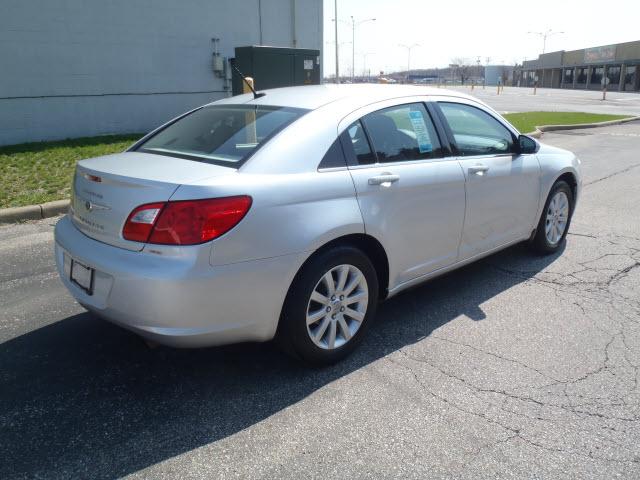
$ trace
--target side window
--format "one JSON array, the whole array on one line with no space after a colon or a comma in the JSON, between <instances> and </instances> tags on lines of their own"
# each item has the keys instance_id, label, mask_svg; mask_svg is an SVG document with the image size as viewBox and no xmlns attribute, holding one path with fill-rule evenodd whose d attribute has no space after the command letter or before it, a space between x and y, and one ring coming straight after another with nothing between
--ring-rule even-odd
<instances>
[{"instance_id":1,"label":"side window","mask_svg":"<svg viewBox=\"0 0 640 480\"><path fill-rule=\"evenodd\" d=\"M437 136L435 128L423 104L417 103L388 108L374 112L365 116L363 121L369 135L377 156L377 161L381 163L434 158L442 157L441 146Z\"/></svg>"},{"instance_id":2,"label":"side window","mask_svg":"<svg viewBox=\"0 0 640 480\"><path fill-rule=\"evenodd\" d=\"M514 141L512 133L498 121L489 114L478 108L463 104L456 103L440 102L438 104L453 134L457 149L459 154L465 156L509 153L514 151Z\"/></svg>"},{"instance_id":3,"label":"side window","mask_svg":"<svg viewBox=\"0 0 640 480\"><path fill-rule=\"evenodd\" d=\"M372 151L360 120L358 120L350 125L341 136L343 147L348 160L348 163L352 165L362 165L375 163L375 157Z\"/></svg>"},{"instance_id":4,"label":"side window","mask_svg":"<svg viewBox=\"0 0 640 480\"><path fill-rule=\"evenodd\" d=\"M333 143L324 156L318 167L320 169L342 167L346 167L346 161L340 141L339 137Z\"/></svg>"}]
</instances>

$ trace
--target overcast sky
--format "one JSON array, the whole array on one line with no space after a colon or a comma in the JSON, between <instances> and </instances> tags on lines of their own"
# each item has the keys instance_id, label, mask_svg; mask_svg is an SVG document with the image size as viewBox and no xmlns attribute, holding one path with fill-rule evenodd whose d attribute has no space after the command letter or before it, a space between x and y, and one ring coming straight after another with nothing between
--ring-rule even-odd
<instances>
[{"instance_id":1,"label":"overcast sky","mask_svg":"<svg viewBox=\"0 0 640 480\"><path fill-rule=\"evenodd\" d=\"M542 51L543 40L540 36L528 34L527 31L544 31L549 29L565 32L548 37L546 51L569 50L636 40L640 40L640 0L618 0L610 2L589 0L538 0L530 2L515 2L492 0L338 0L340 71L341 75L350 75L352 62L352 41L351 15L358 21L376 17L375 22L365 22L355 28L355 74L361 74L366 66L372 75L380 71L405 70L407 65L407 49L397 45L421 44L411 50L411 68L441 67L449 64L453 58L466 57L476 60L480 55L483 65L490 56L490 63L512 63L534 58ZM324 76L335 74L334 0L324 0Z\"/></svg>"}]
</instances>

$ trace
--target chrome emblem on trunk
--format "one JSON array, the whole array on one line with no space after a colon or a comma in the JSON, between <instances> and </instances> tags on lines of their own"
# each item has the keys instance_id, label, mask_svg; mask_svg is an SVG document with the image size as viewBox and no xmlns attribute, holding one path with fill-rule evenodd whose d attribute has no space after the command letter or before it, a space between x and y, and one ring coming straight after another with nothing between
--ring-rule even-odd
<instances>
[{"instance_id":1,"label":"chrome emblem on trunk","mask_svg":"<svg viewBox=\"0 0 640 480\"><path fill-rule=\"evenodd\" d=\"M105 205L94 203L88 200L86 200L84 205L85 205L86 210L90 212L96 210L110 210L110 207Z\"/></svg>"}]
</instances>

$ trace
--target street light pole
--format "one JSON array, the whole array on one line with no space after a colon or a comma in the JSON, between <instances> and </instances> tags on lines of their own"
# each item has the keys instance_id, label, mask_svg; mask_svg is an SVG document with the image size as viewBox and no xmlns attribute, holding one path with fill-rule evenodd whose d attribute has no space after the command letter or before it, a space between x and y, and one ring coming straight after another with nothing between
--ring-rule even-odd
<instances>
[{"instance_id":1,"label":"street light pole","mask_svg":"<svg viewBox=\"0 0 640 480\"><path fill-rule=\"evenodd\" d=\"M546 31L540 32L532 32L530 31L527 33L531 34L541 36L543 40L542 61L541 65L542 73L542 87L545 87L546 83L545 82L545 69L544 62L545 58L544 55L546 51L546 44L547 38L553 35L566 33L562 31L554 31L551 29L547 29ZM553 84L553 71L552 69L551 82ZM535 83L537 86L537 78ZM535 93L535 87L534 90Z\"/></svg>"},{"instance_id":2,"label":"street light pole","mask_svg":"<svg viewBox=\"0 0 640 480\"><path fill-rule=\"evenodd\" d=\"M362 54L363 56L363 76L367 76L367 81L371 80L370 79L370 73L367 72L367 56L375 54L372 52L367 52Z\"/></svg>"},{"instance_id":3,"label":"street light pole","mask_svg":"<svg viewBox=\"0 0 640 480\"><path fill-rule=\"evenodd\" d=\"M408 80L410 69L410 59L411 49L416 47L420 47L421 45L416 43L411 45L399 44L399 46L407 49L408 58L407 59L407 69L406 80Z\"/></svg>"},{"instance_id":4,"label":"street light pole","mask_svg":"<svg viewBox=\"0 0 640 480\"><path fill-rule=\"evenodd\" d=\"M352 84L355 80L355 30L356 26L360 25L367 22L376 20L375 18L371 18L363 20L356 22L353 16L351 16L352 32Z\"/></svg>"},{"instance_id":5,"label":"street light pole","mask_svg":"<svg viewBox=\"0 0 640 480\"><path fill-rule=\"evenodd\" d=\"M374 18L372 18L359 21L356 22L353 16L351 16L352 38L352 73L351 71L352 83L355 78L355 28L363 23L377 20ZM337 19L337 14L336 18L332 20L335 22L335 29L336 45L340 45L337 41L337 32L338 28L337 25L338 21L349 24L349 22L342 20ZM338 62L338 53L336 48L336 70L337 72L339 67ZM336 1L336 10L337 8L337 0Z\"/></svg>"},{"instance_id":6,"label":"street light pole","mask_svg":"<svg viewBox=\"0 0 640 480\"><path fill-rule=\"evenodd\" d=\"M352 83L354 83L355 79L355 23L354 18L355 17L351 16L352 26Z\"/></svg>"},{"instance_id":7,"label":"street light pole","mask_svg":"<svg viewBox=\"0 0 640 480\"><path fill-rule=\"evenodd\" d=\"M527 33L541 36L543 39L543 47L542 54L544 55L546 51L546 42L548 37L558 34L563 34L566 32L560 31L553 31L552 29L548 29L548 30L541 32L534 32L530 31Z\"/></svg>"},{"instance_id":8,"label":"street light pole","mask_svg":"<svg viewBox=\"0 0 640 480\"><path fill-rule=\"evenodd\" d=\"M334 0L334 16L335 20L334 24L335 30L335 43L336 47L335 54L335 65L336 83L340 83L339 80L339 56L338 49L339 51L338 32L338 25L337 18L338 20L337 0Z\"/></svg>"}]
</instances>

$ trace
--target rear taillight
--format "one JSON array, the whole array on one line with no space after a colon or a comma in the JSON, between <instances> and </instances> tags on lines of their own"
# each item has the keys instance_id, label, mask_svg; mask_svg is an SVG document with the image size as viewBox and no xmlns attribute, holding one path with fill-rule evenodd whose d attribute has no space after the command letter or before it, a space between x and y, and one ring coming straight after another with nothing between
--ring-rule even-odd
<instances>
[{"instance_id":1,"label":"rear taillight","mask_svg":"<svg viewBox=\"0 0 640 480\"><path fill-rule=\"evenodd\" d=\"M215 239L228 231L238 224L246 214L251 206L252 200L248 195L212 199L177 201L147 204L138 207L131 212L123 230L123 237L128 240L157 244L182 245L190 245L202 243Z\"/></svg>"},{"instance_id":2,"label":"rear taillight","mask_svg":"<svg viewBox=\"0 0 640 480\"><path fill-rule=\"evenodd\" d=\"M142 205L134 209L129 216L125 224L123 231L123 236L125 239L139 242L147 242L159 213L165 205L165 202Z\"/></svg>"}]
</instances>

